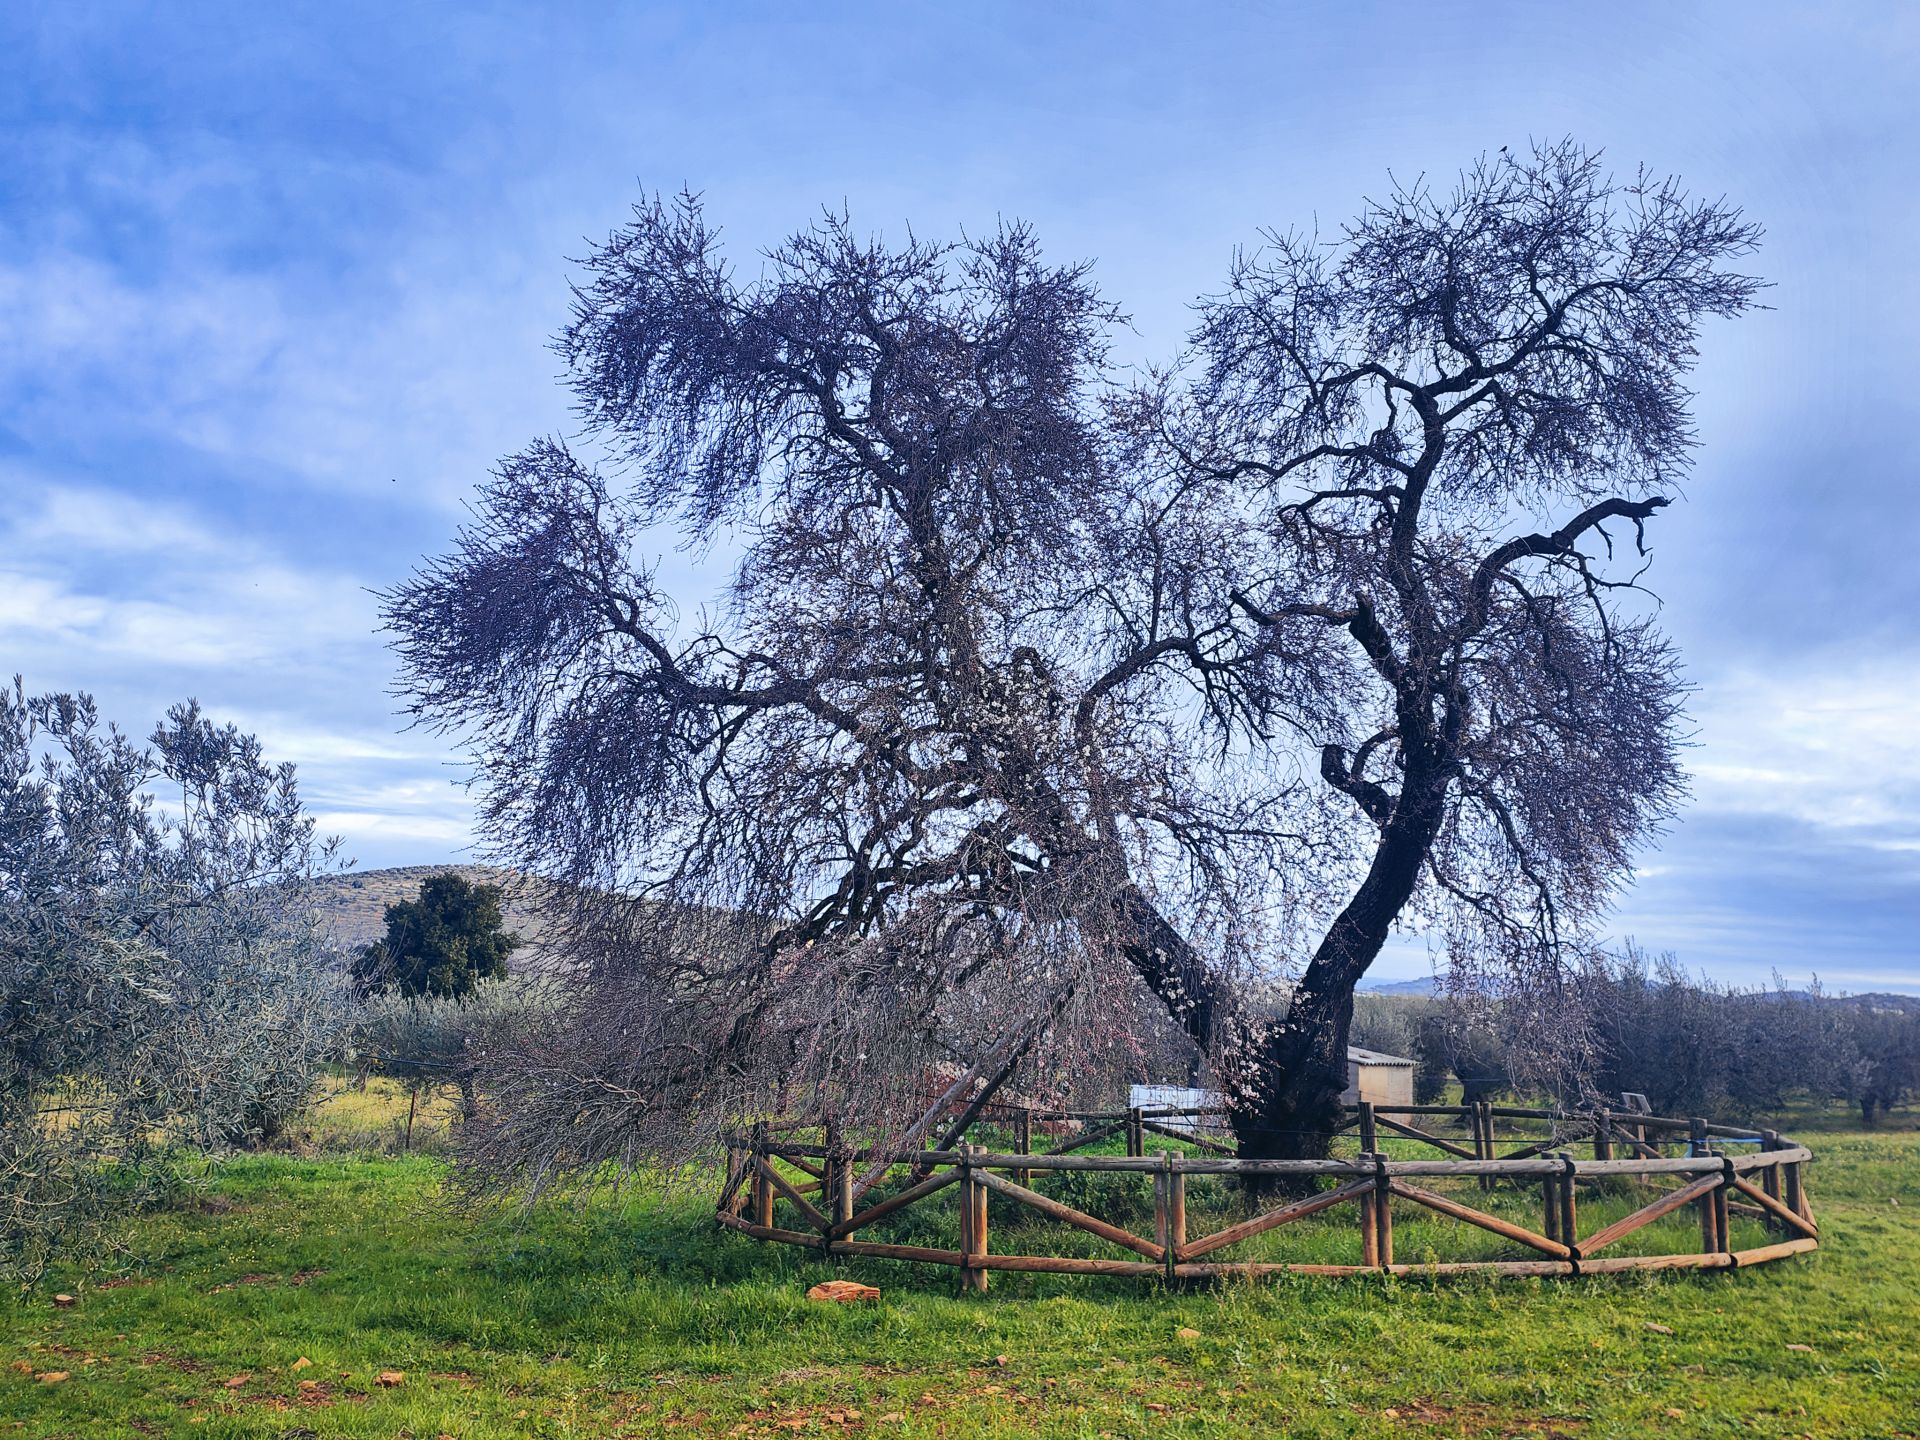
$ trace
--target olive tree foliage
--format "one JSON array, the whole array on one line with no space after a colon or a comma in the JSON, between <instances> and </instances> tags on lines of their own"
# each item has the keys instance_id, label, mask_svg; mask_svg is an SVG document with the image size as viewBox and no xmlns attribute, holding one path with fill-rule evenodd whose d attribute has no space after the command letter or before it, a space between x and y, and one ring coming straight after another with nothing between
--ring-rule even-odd
<instances>
[{"instance_id":1,"label":"olive tree foliage","mask_svg":"<svg viewBox=\"0 0 1920 1440\"><path fill-rule=\"evenodd\" d=\"M0 696L0 1197L0 1265L31 1272L51 1244L69 1242L89 1221L168 1182L170 1157L183 1148L216 1152L269 1137L302 1105L348 1011L341 971L315 930L306 885L330 857L301 808L292 767L269 765L255 739L209 722L191 703L173 708L143 745L105 722L87 695L28 695L18 680Z\"/></svg>"},{"instance_id":2,"label":"olive tree foliage","mask_svg":"<svg viewBox=\"0 0 1920 1440\"><path fill-rule=\"evenodd\" d=\"M697 199L648 203L589 257L561 351L592 453L544 440L502 463L455 548L385 597L415 715L468 739L498 854L563 884L576 999L490 1076L504 1100L470 1133L478 1171L525 1179L685 1147L725 1119L778 1108L898 1136L927 1134L926 1094L1060 1083L1104 1047L1134 1045L1156 1007L1231 1084L1243 1151L1288 1154L1320 1144L1343 1078L1353 987L1397 922L1438 927L1464 969L1494 964L1540 983L1680 790L1673 752L1680 690L1667 646L1632 600L1642 534L1687 459L1684 376L1699 320L1747 306L1755 284L1722 268L1755 239L1734 213L1647 181L1616 187L1572 145L1476 166L1449 197L1399 189L1330 245L1279 236L1203 308L1191 355L1142 385L1108 368L1117 315L1078 265L1050 266L1022 226L954 246L866 241L834 216L775 249L750 280L727 265ZM688 616L663 592L648 550L672 532L697 551L726 542L740 557L710 606ZM1286 1015L1245 998L1291 978Z\"/></svg>"},{"instance_id":3,"label":"olive tree foliage","mask_svg":"<svg viewBox=\"0 0 1920 1440\"><path fill-rule=\"evenodd\" d=\"M695 200L648 204L592 258L561 348L605 466L545 441L504 462L455 552L391 593L386 606L419 715L470 735L482 782L482 815L503 857L558 881L577 1003L489 1072L490 1104L465 1140L483 1173L547 1175L644 1153L680 1154L727 1119L779 1108L895 1133L958 1073L994 1087L1020 1066L1063 1080L1100 1047L1127 1043L1147 986L1179 1000L1199 1034L1211 1025L1201 943L1223 958L1248 945L1276 796L1264 773L1195 742L1228 722L1235 697L1191 688L1174 652L1256 665L1261 645L1197 617L1224 612L1228 572L1214 534L1116 467L1100 383L1113 312L1076 266L1050 267L1020 227L957 246L867 244L838 218L796 236L748 283L727 268ZM655 526L674 526L696 547L726 534L742 557L711 613L678 617L644 554Z\"/></svg>"},{"instance_id":4,"label":"olive tree foliage","mask_svg":"<svg viewBox=\"0 0 1920 1440\"><path fill-rule=\"evenodd\" d=\"M414 994L395 987L367 996L357 1015L352 1041L356 1060L367 1069L397 1078L415 1093L452 1085L460 1091L462 1120L472 1121L479 1112L478 1077L490 1048L504 1038L515 1043L553 1001L556 987L546 977L480 978L458 997L427 992Z\"/></svg>"}]
</instances>

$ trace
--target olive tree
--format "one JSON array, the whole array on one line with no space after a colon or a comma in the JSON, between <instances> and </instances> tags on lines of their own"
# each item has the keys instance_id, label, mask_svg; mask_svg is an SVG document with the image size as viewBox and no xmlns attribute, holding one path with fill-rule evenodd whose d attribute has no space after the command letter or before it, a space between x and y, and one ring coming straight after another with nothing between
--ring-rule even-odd
<instances>
[{"instance_id":1,"label":"olive tree","mask_svg":"<svg viewBox=\"0 0 1920 1440\"><path fill-rule=\"evenodd\" d=\"M87 695L29 695L18 680L0 695L0 1194L0 1265L31 1272L51 1244L67 1242L91 1220L167 1181L170 1157L184 1148L214 1152L270 1137L302 1105L347 1013L342 970L316 929L307 884L330 856L301 807L291 767L268 764L254 739L210 722L192 704L175 707L142 745L104 721Z\"/></svg>"},{"instance_id":2,"label":"olive tree","mask_svg":"<svg viewBox=\"0 0 1920 1440\"><path fill-rule=\"evenodd\" d=\"M1450 190L1398 185L1334 239L1275 233L1202 308L1192 387L1167 394L1158 411L1175 475L1260 528L1266 554L1233 598L1246 617L1312 657L1303 706L1280 706L1270 725L1278 746L1346 811L1336 842L1311 855L1291 882L1323 902L1286 1017L1246 1038L1235 1097L1243 1132L1267 1132L1277 1153L1332 1126L1356 986L1396 928L1410 923L1441 940L1457 975L1499 974L1512 997L1551 1001L1565 960L1683 787L1675 748L1683 690L1673 653L1639 587L1650 525L1673 500L1695 445L1686 382L1703 320L1749 309L1760 282L1728 267L1757 244L1758 229L1725 203L1690 198L1672 178L1609 179L1597 155L1568 142L1478 162ZM1580 1046L1559 1006L1507 1007L1547 1021L1550 1045Z\"/></svg>"},{"instance_id":3,"label":"olive tree","mask_svg":"<svg viewBox=\"0 0 1920 1440\"><path fill-rule=\"evenodd\" d=\"M547 1176L687 1145L729 1117L777 1107L917 1139L936 1122L926 1097L984 1099L1017 1072L1042 1086L1171 1022L1229 1084L1243 1153L1291 1154L1323 1145L1343 1074L1354 987L1397 923L1420 922L1450 943L1464 973L1492 964L1540 988L1678 791L1674 660L1633 591L1645 525L1664 505L1689 448L1683 379L1700 319L1743 309L1756 285L1722 266L1755 240L1738 215L1644 180L1617 188L1571 145L1473 168L1450 197L1398 190L1330 246L1279 236L1204 307L1191 355L1142 385L1108 366L1117 314L1078 265L1049 265L1023 226L952 246L865 241L835 215L773 250L751 280L730 268L696 198L649 202L590 256L560 349L588 433L578 447L543 440L501 463L455 548L385 596L413 713L468 740L497 854L559 882L575 999L500 1059L471 1154L492 1176ZM685 615L660 584L650 548L670 536L736 557L713 605Z\"/></svg>"}]
</instances>

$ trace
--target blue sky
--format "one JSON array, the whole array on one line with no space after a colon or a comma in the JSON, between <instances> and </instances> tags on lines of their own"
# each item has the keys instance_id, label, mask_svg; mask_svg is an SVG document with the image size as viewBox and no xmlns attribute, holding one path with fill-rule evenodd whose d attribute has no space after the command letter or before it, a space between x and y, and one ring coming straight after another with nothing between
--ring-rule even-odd
<instances>
[{"instance_id":1,"label":"blue sky","mask_svg":"<svg viewBox=\"0 0 1920 1440\"><path fill-rule=\"evenodd\" d=\"M1135 320L1123 357L1157 359L1178 345L1192 300L1263 227L1338 223L1391 172L1446 176L1479 151L1567 134L1730 197L1766 224L1770 312L1709 332L1698 378L1702 456L1685 504L1661 519L1654 579L1695 683L1694 802L1621 901L1615 929L1724 979L1819 975L1835 989L1920 988L1920 571L1919 404L1909 377L1920 303L1912 257L1920 223L1920 12L1905 7L1124 4L453 6L26 5L0 13L0 666L39 688L91 688L126 723L145 728L169 700L192 695L299 763L310 803L365 867L462 856L470 813L445 746L398 729L371 595L448 542L470 489L497 457L571 422L546 341L565 315L568 258L619 222L641 186L701 189L742 257L842 201L870 229L941 236L1022 216L1058 258L1085 257ZM710 586L712 558L668 558L688 594ZM1424 968L1416 949L1382 961L1387 979Z\"/></svg>"}]
</instances>

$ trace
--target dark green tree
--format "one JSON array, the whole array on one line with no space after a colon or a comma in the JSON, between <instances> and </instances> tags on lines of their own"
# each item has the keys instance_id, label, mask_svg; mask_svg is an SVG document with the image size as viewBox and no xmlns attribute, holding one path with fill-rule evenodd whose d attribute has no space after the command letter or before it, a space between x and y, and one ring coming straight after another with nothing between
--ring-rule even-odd
<instances>
[{"instance_id":1,"label":"dark green tree","mask_svg":"<svg viewBox=\"0 0 1920 1440\"><path fill-rule=\"evenodd\" d=\"M355 979L365 988L375 990L398 989L403 995L461 999L470 993L478 980L505 977L508 955L524 943L518 935L505 930L501 887L473 883L455 872L436 874L423 881L417 898L385 907L386 936L364 948L354 964Z\"/></svg>"}]
</instances>

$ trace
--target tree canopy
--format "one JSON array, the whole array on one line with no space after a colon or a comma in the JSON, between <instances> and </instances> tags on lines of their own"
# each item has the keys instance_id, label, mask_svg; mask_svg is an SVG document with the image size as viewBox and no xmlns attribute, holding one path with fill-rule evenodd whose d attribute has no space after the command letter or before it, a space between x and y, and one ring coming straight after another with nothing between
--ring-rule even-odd
<instances>
[{"instance_id":1,"label":"tree canopy","mask_svg":"<svg viewBox=\"0 0 1920 1440\"><path fill-rule=\"evenodd\" d=\"M898 1132L941 1065L988 1093L1018 1070L1050 1086L1172 1022L1230 1084L1243 1151L1269 1155L1316 1143L1341 1084L1353 988L1397 924L1438 936L1463 975L1496 968L1545 988L1682 787L1675 752L1682 684L1637 581L1646 526L1668 502L1692 446L1683 381L1702 319L1746 309L1758 283L1726 267L1758 238L1737 212L1643 175L1620 184L1571 142L1473 165L1449 194L1398 186L1334 239L1274 234L1202 306L1190 351L1145 380L1109 367L1118 314L1081 265L1049 265L1024 225L951 245L865 241L836 214L794 236L745 281L724 260L697 198L649 202L589 257L560 349L596 454L543 440L503 462L456 547L385 597L415 714L471 739L490 836L505 855L570 886L583 999L500 1065L506 1104L476 1141L504 1173L673 1147L740 1108L795 1107ZM681 617L645 555L661 526L703 546L725 536L742 556L717 608ZM1279 980L1292 994L1280 1020L1246 997Z\"/></svg>"},{"instance_id":2,"label":"tree canopy","mask_svg":"<svg viewBox=\"0 0 1920 1440\"><path fill-rule=\"evenodd\" d=\"M462 999L481 981L506 978L508 956L524 942L506 929L501 887L472 881L450 870L424 878L415 899L391 903L384 908L385 936L365 948L354 961L355 979L371 990L397 989L404 996Z\"/></svg>"}]
</instances>

